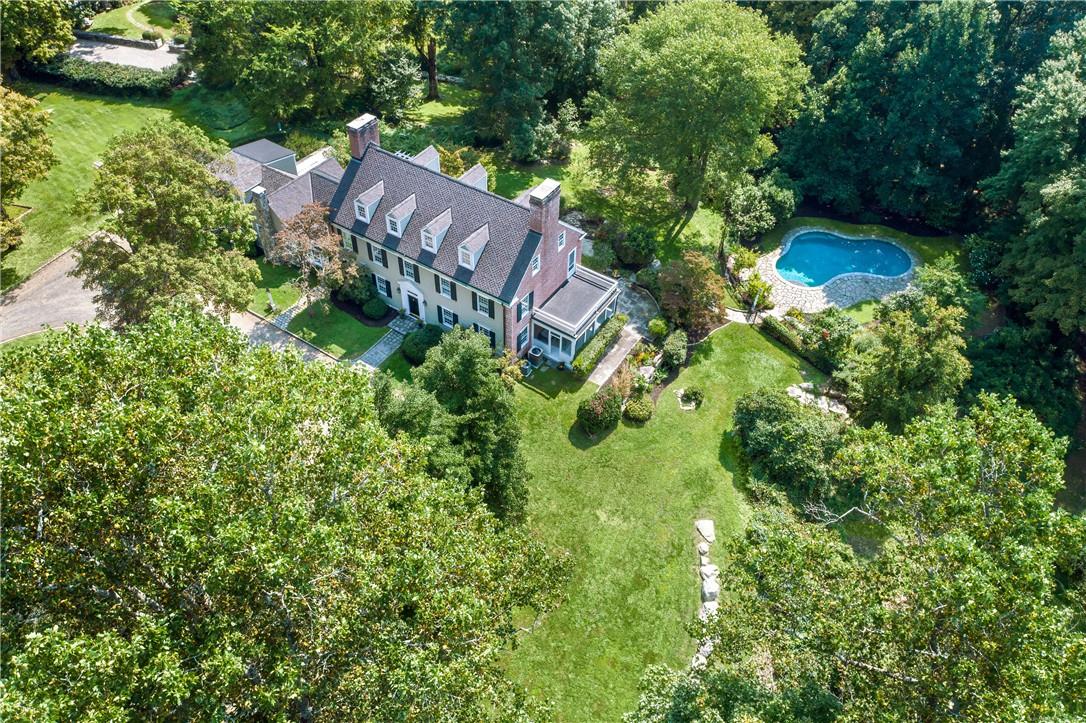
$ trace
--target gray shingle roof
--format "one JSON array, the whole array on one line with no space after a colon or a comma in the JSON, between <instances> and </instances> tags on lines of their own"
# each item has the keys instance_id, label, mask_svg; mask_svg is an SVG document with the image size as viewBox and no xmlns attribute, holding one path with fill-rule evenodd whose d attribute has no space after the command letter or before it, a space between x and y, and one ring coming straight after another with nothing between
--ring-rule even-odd
<instances>
[{"instance_id":1,"label":"gray shingle roof","mask_svg":"<svg viewBox=\"0 0 1086 723\"><path fill-rule=\"evenodd\" d=\"M334 179L342 176L343 170L335 159L328 159L311 171L287 183L268 195L268 202L271 209L281 221L285 222L294 217L305 205L316 202L326 205L330 203L335 183Z\"/></svg>"},{"instance_id":2,"label":"gray shingle roof","mask_svg":"<svg viewBox=\"0 0 1086 723\"><path fill-rule=\"evenodd\" d=\"M359 160L351 159L330 204L332 221L337 225L503 301L511 302L540 241L540 234L529 230L530 210L506 199L431 170L370 144ZM489 224L489 240L474 270L459 267L457 246L484 224ZM451 209L452 222L437 254L421 249L421 230L446 209ZM386 233L385 213L412 195L416 196L416 208L400 239ZM356 220L353 199L379 181L383 181L385 192L369 224Z\"/></svg>"},{"instance_id":3,"label":"gray shingle roof","mask_svg":"<svg viewBox=\"0 0 1086 723\"><path fill-rule=\"evenodd\" d=\"M213 171L217 177L231 183L241 196L255 186L260 184L262 175L262 164L232 151L226 157L231 162Z\"/></svg>"},{"instance_id":4,"label":"gray shingle roof","mask_svg":"<svg viewBox=\"0 0 1086 723\"><path fill-rule=\"evenodd\" d=\"M233 148L234 153L262 164L269 163L293 155L292 151L267 139L261 139Z\"/></svg>"}]
</instances>

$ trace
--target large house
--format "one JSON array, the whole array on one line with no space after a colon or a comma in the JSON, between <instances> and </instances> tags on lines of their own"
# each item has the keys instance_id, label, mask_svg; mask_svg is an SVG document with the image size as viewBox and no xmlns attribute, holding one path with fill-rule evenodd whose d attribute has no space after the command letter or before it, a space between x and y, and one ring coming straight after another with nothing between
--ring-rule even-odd
<instances>
[{"instance_id":1,"label":"large house","mask_svg":"<svg viewBox=\"0 0 1086 723\"><path fill-rule=\"evenodd\" d=\"M486 334L495 350L510 348L523 355L534 345L554 361L569 361L616 310L619 291L617 282L580 265L583 231L560 220L560 183L547 179L514 202L487 191L487 171L478 164L456 179L441 173L437 152L431 146L413 158L381 149L377 119L367 113L347 125L352 157L329 201L331 224L341 233L344 246L356 254L389 304L424 322L450 328L458 324Z\"/></svg>"}]
</instances>

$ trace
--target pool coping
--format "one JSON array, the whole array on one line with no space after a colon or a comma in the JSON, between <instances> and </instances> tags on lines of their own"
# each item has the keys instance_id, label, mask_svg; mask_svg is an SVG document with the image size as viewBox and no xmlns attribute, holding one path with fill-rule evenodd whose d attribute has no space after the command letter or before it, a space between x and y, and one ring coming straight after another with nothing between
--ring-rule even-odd
<instances>
[{"instance_id":1,"label":"pool coping","mask_svg":"<svg viewBox=\"0 0 1086 723\"><path fill-rule=\"evenodd\" d=\"M804 289L821 289L835 282L852 277L881 279L890 281L904 279L911 276L922 261L909 249L891 239L870 234L862 235L855 235L847 234L821 227L806 226L790 230L782 238L781 243L777 250L765 256L774 255L772 267L776 276L784 283ZM776 263L780 257L787 253L791 243L799 234L817 231L848 240L875 240L890 244L902 250L910 260L910 267L901 274L892 276L888 275L854 271L838 274L818 285L808 285L798 283L782 277L776 267Z\"/></svg>"}]
</instances>

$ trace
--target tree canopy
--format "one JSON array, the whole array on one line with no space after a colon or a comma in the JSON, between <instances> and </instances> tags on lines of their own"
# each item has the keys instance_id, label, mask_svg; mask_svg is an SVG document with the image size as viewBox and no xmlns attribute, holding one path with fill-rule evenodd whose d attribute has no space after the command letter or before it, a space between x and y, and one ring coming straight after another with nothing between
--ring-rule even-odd
<instances>
[{"instance_id":1,"label":"tree canopy","mask_svg":"<svg viewBox=\"0 0 1086 723\"><path fill-rule=\"evenodd\" d=\"M68 49L74 41L73 24L75 18L71 10L72 4L59 0L20 0L0 4L0 69L6 74L21 61L45 62Z\"/></svg>"},{"instance_id":2,"label":"tree canopy","mask_svg":"<svg viewBox=\"0 0 1086 723\"><path fill-rule=\"evenodd\" d=\"M231 185L212 172L224 168L225 143L209 140L199 129L176 121L160 121L138 130L119 134L108 145L92 185L80 204L87 215L104 214L102 228L109 233L95 233L79 244L77 274L98 291L95 298L103 317L121 324L145 320L152 309L179 299L199 310L209 306L221 316L246 307L260 274L254 262L244 256L255 240L251 208L242 203Z\"/></svg>"},{"instance_id":3,"label":"tree canopy","mask_svg":"<svg viewBox=\"0 0 1086 723\"><path fill-rule=\"evenodd\" d=\"M648 176L666 191L669 201L667 238L676 238L692 217L709 190L742 180L743 174L762 165L776 150L767 130L790 119L797 110L807 73L794 38L773 35L759 13L722 2L668 4L634 24L601 53L600 90L589 101L594 114L587 135L593 166L616 190L638 187L631 181Z\"/></svg>"},{"instance_id":4,"label":"tree canopy","mask_svg":"<svg viewBox=\"0 0 1086 723\"><path fill-rule=\"evenodd\" d=\"M562 566L516 530L500 528L475 491L427 474L426 446L388 436L376 420L367 378L345 367L306 364L295 354L250 346L242 336L197 311L156 311L148 322L119 334L97 326L50 335L42 346L7 353L0 375L0 471L4 480L3 684L0 711L5 719L199 719L458 720L511 719L539 714L501 671L499 655L514 633L513 610L524 605L544 610L554 601Z\"/></svg>"},{"instance_id":5,"label":"tree canopy","mask_svg":"<svg viewBox=\"0 0 1086 723\"><path fill-rule=\"evenodd\" d=\"M30 183L45 176L58 160L52 150L52 142L47 132L50 121L49 117L37 101L5 87L0 87L0 118L4 119L0 127L0 232L0 252L5 252L17 244L20 231L16 221L10 217L8 206L19 198Z\"/></svg>"}]
</instances>

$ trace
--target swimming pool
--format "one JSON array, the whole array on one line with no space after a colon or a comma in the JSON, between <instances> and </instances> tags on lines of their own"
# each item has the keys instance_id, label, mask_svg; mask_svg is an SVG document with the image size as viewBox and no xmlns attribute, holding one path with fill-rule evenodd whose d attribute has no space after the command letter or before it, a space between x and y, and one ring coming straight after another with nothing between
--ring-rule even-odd
<instances>
[{"instance_id":1,"label":"swimming pool","mask_svg":"<svg viewBox=\"0 0 1086 723\"><path fill-rule=\"evenodd\" d=\"M907 273L913 264L910 256L896 244L876 239L859 239L847 238L828 231L810 230L797 233L786 246L785 251L776 262L776 270L782 278L790 282L810 287L821 286L841 274L860 273L886 277L896 277Z\"/></svg>"}]
</instances>

